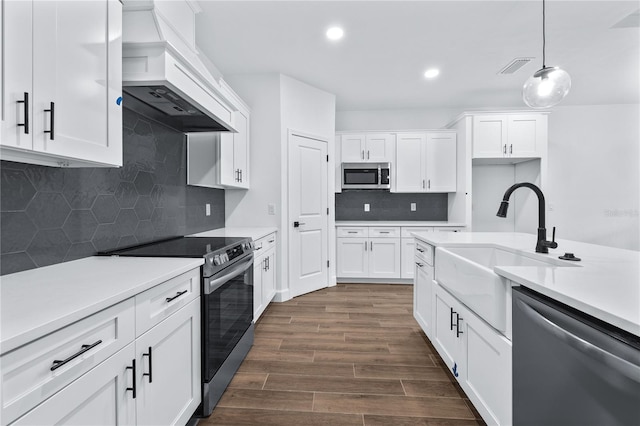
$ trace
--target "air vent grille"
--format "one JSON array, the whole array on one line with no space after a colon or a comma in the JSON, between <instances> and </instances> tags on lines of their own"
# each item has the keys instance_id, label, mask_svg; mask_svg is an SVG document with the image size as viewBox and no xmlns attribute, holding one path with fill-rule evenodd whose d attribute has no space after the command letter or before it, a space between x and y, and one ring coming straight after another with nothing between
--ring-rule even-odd
<instances>
[{"instance_id":1,"label":"air vent grille","mask_svg":"<svg viewBox=\"0 0 640 426\"><path fill-rule=\"evenodd\" d=\"M522 58L516 58L513 60L499 71L498 74L513 74L525 65L534 59L530 57L524 57Z\"/></svg>"}]
</instances>

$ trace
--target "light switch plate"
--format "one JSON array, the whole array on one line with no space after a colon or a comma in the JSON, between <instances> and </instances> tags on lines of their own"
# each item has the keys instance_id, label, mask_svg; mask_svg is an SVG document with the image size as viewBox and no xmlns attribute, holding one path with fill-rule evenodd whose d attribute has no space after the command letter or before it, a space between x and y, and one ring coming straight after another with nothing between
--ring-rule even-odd
<instances>
[{"instance_id":1,"label":"light switch plate","mask_svg":"<svg viewBox=\"0 0 640 426\"><path fill-rule=\"evenodd\" d=\"M205 206L205 212L206 216L210 216L211 214L211 206L208 202Z\"/></svg>"},{"instance_id":2,"label":"light switch plate","mask_svg":"<svg viewBox=\"0 0 640 426\"><path fill-rule=\"evenodd\" d=\"M370 204L366 203L364 205L364 210L365 212L369 212L370 210Z\"/></svg>"},{"instance_id":3,"label":"light switch plate","mask_svg":"<svg viewBox=\"0 0 640 426\"><path fill-rule=\"evenodd\" d=\"M416 203L410 203L410 210L412 211L416 211L417 209Z\"/></svg>"}]
</instances>

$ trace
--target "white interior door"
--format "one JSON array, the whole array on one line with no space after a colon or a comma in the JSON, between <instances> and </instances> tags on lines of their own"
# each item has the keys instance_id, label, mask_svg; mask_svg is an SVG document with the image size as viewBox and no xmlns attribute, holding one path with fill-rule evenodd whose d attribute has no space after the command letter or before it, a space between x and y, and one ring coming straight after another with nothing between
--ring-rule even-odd
<instances>
[{"instance_id":1,"label":"white interior door","mask_svg":"<svg viewBox=\"0 0 640 426\"><path fill-rule=\"evenodd\" d=\"M289 174L289 217L291 229L289 236L289 260L291 297L293 297L323 288L328 287L328 175L327 142L301 136L291 133L290 137Z\"/></svg>"}]
</instances>

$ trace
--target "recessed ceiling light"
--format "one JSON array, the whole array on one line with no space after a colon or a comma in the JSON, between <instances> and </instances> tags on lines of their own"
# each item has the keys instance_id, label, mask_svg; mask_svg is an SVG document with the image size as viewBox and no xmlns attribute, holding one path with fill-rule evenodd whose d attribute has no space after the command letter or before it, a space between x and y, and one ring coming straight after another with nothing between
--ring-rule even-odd
<instances>
[{"instance_id":1,"label":"recessed ceiling light","mask_svg":"<svg viewBox=\"0 0 640 426\"><path fill-rule=\"evenodd\" d=\"M440 71L438 70L440 69L432 68L425 71L424 76L425 78L430 79L434 78L439 75Z\"/></svg>"},{"instance_id":2,"label":"recessed ceiling light","mask_svg":"<svg viewBox=\"0 0 640 426\"><path fill-rule=\"evenodd\" d=\"M338 27L332 27L327 30L326 35L328 39L333 40L338 40L342 38L344 34L344 32L342 28Z\"/></svg>"}]
</instances>

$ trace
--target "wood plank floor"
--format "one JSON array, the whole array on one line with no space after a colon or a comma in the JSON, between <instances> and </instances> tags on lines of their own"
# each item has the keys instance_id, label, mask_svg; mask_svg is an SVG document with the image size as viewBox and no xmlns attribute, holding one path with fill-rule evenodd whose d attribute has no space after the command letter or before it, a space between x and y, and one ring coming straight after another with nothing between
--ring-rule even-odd
<instances>
[{"instance_id":1,"label":"wood plank floor","mask_svg":"<svg viewBox=\"0 0 640 426\"><path fill-rule=\"evenodd\" d=\"M335 287L321 290L281 303L271 303L256 326L255 343L211 416L200 421L199 425L327 425L388 425L401 426L434 425L485 425L478 413L444 366L438 354L425 337L412 315L413 286L408 285L340 284Z\"/></svg>"}]
</instances>

